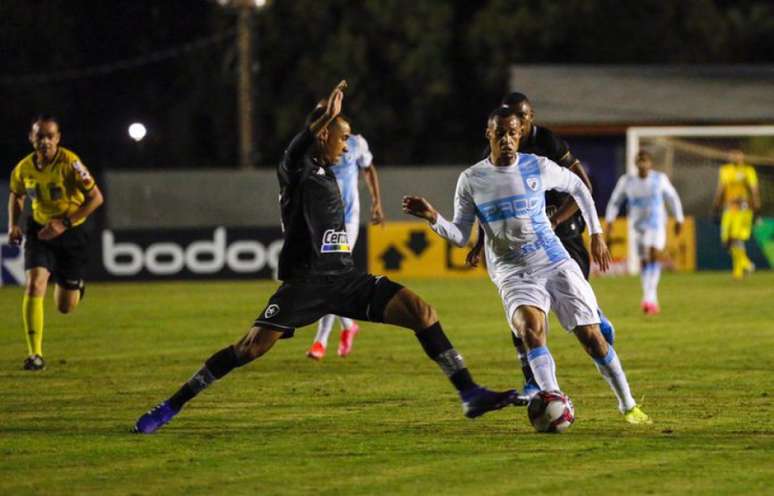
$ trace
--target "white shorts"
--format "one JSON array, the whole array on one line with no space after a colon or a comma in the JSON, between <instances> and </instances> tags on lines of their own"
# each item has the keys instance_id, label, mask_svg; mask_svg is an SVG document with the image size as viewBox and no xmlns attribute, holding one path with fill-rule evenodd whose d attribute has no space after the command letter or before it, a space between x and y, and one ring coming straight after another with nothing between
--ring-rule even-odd
<instances>
[{"instance_id":1,"label":"white shorts","mask_svg":"<svg viewBox=\"0 0 774 496\"><path fill-rule=\"evenodd\" d=\"M580 325L598 324L600 320L598 314L598 304L593 290L574 260L569 259L560 263L546 272L539 274L514 273L505 277L498 287L503 303L507 320L513 329L513 317L518 307L527 305L539 308L547 315L552 308L560 323L568 332Z\"/></svg>"},{"instance_id":2,"label":"white shorts","mask_svg":"<svg viewBox=\"0 0 774 496\"><path fill-rule=\"evenodd\" d=\"M353 251L358 238L359 232L359 224L360 223L356 222L345 224L345 228L347 235L348 242L352 251Z\"/></svg>"},{"instance_id":3,"label":"white shorts","mask_svg":"<svg viewBox=\"0 0 774 496\"><path fill-rule=\"evenodd\" d=\"M666 245L666 228L657 228L655 229L635 230L635 242L640 259L648 258L650 248L655 248L660 251L664 249Z\"/></svg>"}]
</instances>

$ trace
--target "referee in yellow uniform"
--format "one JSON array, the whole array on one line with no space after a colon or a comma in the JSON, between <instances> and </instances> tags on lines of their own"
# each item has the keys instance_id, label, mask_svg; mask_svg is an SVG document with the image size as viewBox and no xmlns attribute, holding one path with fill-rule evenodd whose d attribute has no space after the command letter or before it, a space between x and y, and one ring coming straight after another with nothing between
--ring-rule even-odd
<instances>
[{"instance_id":1,"label":"referee in yellow uniform","mask_svg":"<svg viewBox=\"0 0 774 496\"><path fill-rule=\"evenodd\" d=\"M721 223L721 241L732 257L733 277L740 280L745 274L754 271L754 266L746 252L745 243L751 235L754 216L760 208L760 199L757 174L753 166L745 163L743 151L733 150L729 156L731 162L721 166L719 173L719 179L714 201L714 207L716 212L723 208Z\"/></svg>"},{"instance_id":2,"label":"referee in yellow uniform","mask_svg":"<svg viewBox=\"0 0 774 496\"><path fill-rule=\"evenodd\" d=\"M57 119L44 115L33 122L29 135L34 151L18 163L12 172L8 205L9 221L8 234L11 243L18 244L26 237L24 248L26 284L22 307L23 322L28 348L28 357L23 364L25 370L42 370L45 366L42 349L44 317L43 303L49 279L53 274L56 285L54 294L58 310L67 314L75 309L84 293L83 271L86 260L87 235L81 226L89 215L103 203L103 197L92 176L76 154L59 146L61 135ZM18 221L27 195L31 200L31 211L24 232Z\"/></svg>"}]
</instances>

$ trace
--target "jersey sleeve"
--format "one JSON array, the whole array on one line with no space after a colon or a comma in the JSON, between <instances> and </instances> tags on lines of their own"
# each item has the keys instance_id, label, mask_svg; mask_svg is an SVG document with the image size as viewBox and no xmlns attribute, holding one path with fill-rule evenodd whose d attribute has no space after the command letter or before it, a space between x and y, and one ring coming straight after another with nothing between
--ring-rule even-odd
<instances>
[{"instance_id":1,"label":"jersey sleeve","mask_svg":"<svg viewBox=\"0 0 774 496\"><path fill-rule=\"evenodd\" d=\"M288 174L292 174L300 170L303 166L303 158L305 154L311 147L314 141L312 133L308 127L295 136L285 151L280 165L280 169Z\"/></svg>"},{"instance_id":2,"label":"jersey sleeve","mask_svg":"<svg viewBox=\"0 0 774 496\"><path fill-rule=\"evenodd\" d=\"M623 175L619 179L612 193L607 205L605 219L608 224L614 222L625 199L625 191L627 176Z\"/></svg>"},{"instance_id":3,"label":"jersey sleeve","mask_svg":"<svg viewBox=\"0 0 774 496\"><path fill-rule=\"evenodd\" d=\"M568 169L561 167L554 162L544 157L539 157L539 165L544 189L548 190L551 189L570 194L573 198L581 211L583 217L589 227L590 234L597 234L602 232L601 224L598 217L593 199L589 190L583 183L580 178Z\"/></svg>"},{"instance_id":4,"label":"jersey sleeve","mask_svg":"<svg viewBox=\"0 0 774 496\"><path fill-rule=\"evenodd\" d=\"M93 190L96 186L94 178L88 169L76 155L71 163L71 178L76 187L83 192L87 193Z\"/></svg>"},{"instance_id":5,"label":"jersey sleeve","mask_svg":"<svg viewBox=\"0 0 774 496\"><path fill-rule=\"evenodd\" d=\"M476 207L471 193L469 187L467 174L464 171L459 177L455 193L454 206L454 215L452 221L448 221L439 213L435 224L431 226L434 231L442 237L461 247L465 245L470 238L472 229L476 218Z\"/></svg>"},{"instance_id":6,"label":"jersey sleeve","mask_svg":"<svg viewBox=\"0 0 774 496\"><path fill-rule=\"evenodd\" d=\"M682 223L684 222L684 216L681 201L674 187L666 174L661 174L663 198L673 216L674 216L677 222Z\"/></svg>"},{"instance_id":7,"label":"jersey sleeve","mask_svg":"<svg viewBox=\"0 0 774 496\"><path fill-rule=\"evenodd\" d=\"M10 191L19 196L23 196L25 193L25 188L21 172L21 163L13 169L10 179Z\"/></svg>"},{"instance_id":8,"label":"jersey sleeve","mask_svg":"<svg viewBox=\"0 0 774 496\"><path fill-rule=\"evenodd\" d=\"M365 169L371 166L373 161L373 156L369 148L367 141L361 135L356 136L356 140L358 151L356 162L358 169Z\"/></svg>"}]
</instances>

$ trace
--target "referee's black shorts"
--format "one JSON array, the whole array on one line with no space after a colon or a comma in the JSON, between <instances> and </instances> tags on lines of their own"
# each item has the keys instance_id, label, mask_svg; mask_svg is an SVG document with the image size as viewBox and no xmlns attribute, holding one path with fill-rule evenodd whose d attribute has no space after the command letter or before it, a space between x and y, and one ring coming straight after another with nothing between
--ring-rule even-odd
<instances>
[{"instance_id":1,"label":"referee's black shorts","mask_svg":"<svg viewBox=\"0 0 774 496\"><path fill-rule=\"evenodd\" d=\"M295 329L311 324L327 314L333 314L362 321L383 322L384 311L388 303L403 286L383 276L376 276L354 270L346 274L331 276L320 276L284 281L255 321L253 325L279 330L285 333L284 337L292 337Z\"/></svg>"},{"instance_id":2,"label":"referee's black shorts","mask_svg":"<svg viewBox=\"0 0 774 496\"><path fill-rule=\"evenodd\" d=\"M561 238L561 241L571 257L579 266L584 276L588 280L589 278L591 265L590 264L590 255L583 242L583 237L579 235L573 237L565 238Z\"/></svg>"},{"instance_id":3,"label":"referee's black shorts","mask_svg":"<svg viewBox=\"0 0 774 496\"><path fill-rule=\"evenodd\" d=\"M56 283L67 289L78 289L83 278L86 264L88 260L88 235L82 225L68 229L54 239L44 241L38 238L38 233L43 226L29 219L27 225L24 248L25 271L38 267L46 268L53 276Z\"/></svg>"}]
</instances>

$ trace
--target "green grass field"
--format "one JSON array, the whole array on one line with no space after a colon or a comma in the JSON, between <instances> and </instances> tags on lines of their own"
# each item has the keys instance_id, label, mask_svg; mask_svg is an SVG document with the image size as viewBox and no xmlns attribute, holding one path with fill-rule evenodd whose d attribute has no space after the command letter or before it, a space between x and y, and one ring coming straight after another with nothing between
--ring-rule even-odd
<instances>
[{"instance_id":1,"label":"green grass field","mask_svg":"<svg viewBox=\"0 0 774 496\"><path fill-rule=\"evenodd\" d=\"M49 368L37 374L20 370L26 350L20 320L21 288L0 288L0 495L45 494L475 494L772 494L774 481L774 273L760 273L742 283L733 283L727 274L665 275L661 288L663 315L650 319L639 314L639 280L634 278L594 280L600 302L618 329L617 347L636 397L656 422L652 427L624 424L611 392L573 337L563 332L552 317L549 344L557 362L560 385L574 399L577 421L563 436L534 434L523 409L509 408L472 421L463 418L455 392L408 331L366 323L351 356L341 360L334 353L318 364L304 358L314 330L304 328L293 340L280 342L266 357L230 375L191 403L172 423L152 437L128 434L137 416L175 390L213 352L241 336L273 290L271 283L91 284L84 304L73 315L57 315L49 297L44 345ZM488 280L470 282L403 281L436 306L447 333L464 356L478 382L494 388L517 387L520 378L498 295Z\"/></svg>"}]
</instances>

